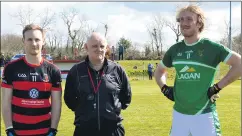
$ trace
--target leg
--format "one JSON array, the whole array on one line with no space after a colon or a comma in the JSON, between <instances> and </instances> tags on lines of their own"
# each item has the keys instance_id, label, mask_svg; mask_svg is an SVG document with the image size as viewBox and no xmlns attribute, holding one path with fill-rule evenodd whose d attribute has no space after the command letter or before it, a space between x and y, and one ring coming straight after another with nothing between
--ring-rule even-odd
<instances>
[{"instance_id":1,"label":"leg","mask_svg":"<svg viewBox=\"0 0 242 136\"><path fill-rule=\"evenodd\" d=\"M112 136L125 136L125 132L124 128L122 124L119 124L117 127L116 131L115 129L114 132L113 131Z\"/></svg>"},{"instance_id":2,"label":"leg","mask_svg":"<svg viewBox=\"0 0 242 136\"><path fill-rule=\"evenodd\" d=\"M125 136L125 131L123 126L120 122L119 124L115 123L105 123L105 126L101 128L100 135L101 136Z\"/></svg>"},{"instance_id":3,"label":"leg","mask_svg":"<svg viewBox=\"0 0 242 136\"><path fill-rule=\"evenodd\" d=\"M98 134L96 130L85 128L80 127L76 127L74 131L74 132L73 136L98 136Z\"/></svg>"},{"instance_id":4,"label":"leg","mask_svg":"<svg viewBox=\"0 0 242 136\"><path fill-rule=\"evenodd\" d=\"M191 126L192 130L191 128L192 135L197 136L221 136L221 130L220 123L218 117L217 111L213 111L208 113L197 115L195 115L192 121L193 121L193 124Z\"/></svg>"},{"instance_id":5,"label":"leg","mask_svg":"<svg viewBox=\"0 0 242 136\"><path fill-rule=\"evenodd\" d=\"M190 130L189 132L189 127L190 121L187 119L189 119L189 115L182 114L177 112L178 111L173 110L173 114L172 127L170 132L170 136L189 136ZM195 134L194 136L196 136Z\"/></svg>"},{"instance_id":6,"label":"leg","mask_svg":"<svg viewBox=\"0 0 242 136\"><path fill-rule=\"evenodd\" d=\"M153 77L152 73L153 74L151 70L150 74L150 78L152 81L152 75Z\"/></svg>"},{"instance_id":7,"label":"leg","mask_svg":"<svg viewBox=\"0 0 242 136\"><path fill-rule=\"evenodd\" d=\"M148 71L149 81L150 79L150 72Z\"/></svg>"}]
</instances>

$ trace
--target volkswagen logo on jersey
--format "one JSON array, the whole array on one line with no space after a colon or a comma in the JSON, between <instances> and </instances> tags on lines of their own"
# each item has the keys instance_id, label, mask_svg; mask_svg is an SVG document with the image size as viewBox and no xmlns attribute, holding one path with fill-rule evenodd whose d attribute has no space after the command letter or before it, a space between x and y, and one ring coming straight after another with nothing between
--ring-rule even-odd
<instances>
[{"instance_id":1,"label":"volkswagen logo on jersey","mask_svg":"<svg viewBox=\"0 0 242 136\"><path fill-rule=\"evenodd\" d=\"M29 91L29 96L34 99L38 97L39 95L39 91L36 89L34 88Z\"/></svg>"}]
</instances>

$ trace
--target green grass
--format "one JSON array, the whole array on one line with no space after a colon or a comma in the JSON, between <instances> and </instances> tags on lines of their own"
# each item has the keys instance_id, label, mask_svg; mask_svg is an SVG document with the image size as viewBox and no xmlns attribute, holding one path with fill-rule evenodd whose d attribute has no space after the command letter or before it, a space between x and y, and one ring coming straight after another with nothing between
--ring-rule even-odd
<instances>
[{"instance_id":1,"label":"green grass","mask_svg":"<svg viewBox=\"0 0 242 136\"><path fill-rule=\"evenodd\" d=\"M155 63L158 63L159 65L160 61L158 60L130 60L128 61L124 60L120 60L122 61L117 61L125 70L127 74L131 80L140 79L138 80L148 79L148 77L147 68L149 63L153 64L155 71L156 66ZM219 67L217 69L216 79L221 79L226 74L229 69L229 66L223 63L220 63ZM174 80L175 76L175 69L173 68L169 68L171 69L167 69L168 75L168 79L173 80ZM132 68L135 66L137 66L137 69ZM142 71L145 70L145 72Z\"/></svg>"},{"instance_id":2,"label":"green grass","mask_svg":"<svg viewBox=\"0 0 242 136\"><path fill-rule=\"evenodd\" d=\"M172 118L172 110L173 102L168 100L161 94L159 89L154 80L152 81L146 80L147 76L146 74L143 81L143 76L138 76L134 75L129 77L132 89L133 95L131 105L124 111L122 111L122 115L124 119L123 123L126 131L126 136L167 136L170 130ZM223 136L240 136L241 120L241 115L240 117L241 109L241 96L241 84L240 79L222 90L220 94L221 98L217 102L217 107L219 118L221 123L222 131ZM58 129L59 131L57 136L72 136L74 129L73 120L74 122L74 113L66 107L63 100L63 104L61 118ZM144 65L146 70L149 62L151 62L155 67L155 63L159 63L159 61L118 61L123 66L127 73L138 71L143 71ZM222 63L221 62L219 74L220 78L224 76L228 70L228 66ZM168 84L172 86L175 75L174 69L168 69L169 77ZM1 120L1 136L5 136L4 129L3 120ZM133 70L133 66L137 66L139 68L137 70ZM139 79L139 81L135 81L132 79ZM63 89L64 87L65 81L63 81Z\"/></svg>"},{"instance_id":3,"label":"green grass","mask_svg":"<svg viewBox=\"0 0 242 136\"><path fill-rule=\"evenodd\" d=\"M126 131L126 136L166 136L169 132L171 126L172 116L172 109L173 103L168 100L160 93L159 89L154 80L151 81L147 80L143 80L141 81L131 81L131 85L133 94L131 105L126 110L122 112L124 119L123 123ZM218 113L221 124L223 136L240 136L241 120L240 114L241 112L240 100L241 96L240 91L241 89L239 80L232 84L222 90L220 94L221 98L217 101L217 105ZM74 115L66 106L63 101L62 113L61 118L59 125L58 131L58 136L72 136L74 129L73 121ZM1 119L1 129L2 135L0 136L5 136L4 129L3 121ZM171 85L173 81L168 81L169 85ZM63 83L63 89L64 87L64 82Z\"/></svg>"}]
</instances>

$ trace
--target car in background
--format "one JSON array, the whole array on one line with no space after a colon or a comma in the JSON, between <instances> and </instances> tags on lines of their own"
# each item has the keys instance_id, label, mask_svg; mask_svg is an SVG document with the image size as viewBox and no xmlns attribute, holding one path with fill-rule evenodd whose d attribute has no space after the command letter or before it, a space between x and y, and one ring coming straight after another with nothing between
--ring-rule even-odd
<instances>
[{"instance_id":1,"label":"car in background","mask_svg":"<svg viewBox=\"0 0 242 136\"><path fill-rule=\"evenodd\" d=\"M50 54L42 54L42 58L43 57L47 60L51 62L53 62L53 59ZM11 61L16 60L26 55L27 54L18 54L14 55L11 59Z\"/></svg>"},{"instance_id":2,"label":"car in background","mask_svg":"<svg viewBox=\"0 0 242 136\"><path fill-rule=\"evenodd\" d=\"M18 54L14 55L11 59L11 61L16 60L26 55L24 54Z\"/></svg>"}]
</instances>

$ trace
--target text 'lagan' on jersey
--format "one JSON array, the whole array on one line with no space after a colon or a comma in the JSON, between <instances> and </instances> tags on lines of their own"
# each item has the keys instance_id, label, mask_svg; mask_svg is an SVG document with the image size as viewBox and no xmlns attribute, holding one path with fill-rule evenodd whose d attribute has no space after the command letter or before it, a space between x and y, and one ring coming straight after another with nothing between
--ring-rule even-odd
<instances>
[{"instance_id":1,"label":"text 'lagan' on jersey","mask_svg":"<svg viewBox=\"0 0 242 136\"><path fill-rule=\"evenodd\" d=\"M210 39L202 38L198 42L188 46L184 41L179 42L169 48L160 64L166 67L174 67L176 71L176 75L174 87L174 96L175 102L174 109L179 112L185 114L189 114L191 115L205 113L209 112L215 109L215 104L210 101L207 96L207 92L208 88L212 85L215 75L216 69L220 62L226 62L230 58L232 54L230 50L222 45L216 43L209 40Z\"/></svg>"}]
</instances>

